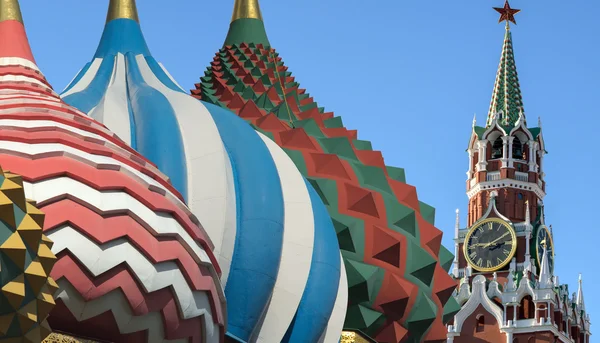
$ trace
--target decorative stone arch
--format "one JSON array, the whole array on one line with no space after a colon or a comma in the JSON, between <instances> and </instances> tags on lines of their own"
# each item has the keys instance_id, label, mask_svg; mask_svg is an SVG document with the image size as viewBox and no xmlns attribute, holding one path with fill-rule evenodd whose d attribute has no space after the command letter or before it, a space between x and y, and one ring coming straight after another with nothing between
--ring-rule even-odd
<instances>
[{"instance_id":1,"label":"decorative stone arch","mask_svg":"<svg viewBox=\"0 0 600 343\"><path fill-rule=\"evenodd\" d=\"M495 115L489 126L482 136L486 140L488 136L493 130L499 130L506 137L507 133L502 126L498 124L498 117L502 116L503 112L502 110Z\"/></svg>"},{"instance_id":2,"label":"decorative stone arch","mask_svg":"<svg viewBox=\"0 0 600 343\"><path fill-rule=\"evenodd\" d=\"M524 277L521 281L517 290L516 295L516 299L519 304L523 298L528 295L533 299L534 297L534 291L529 282L530 281L529 279Z\"/></svg>"},{"instance_id":3,"label":"decorative stone arch","mask_svg":"<svg viewBox=\"0 0 600 343\"><path fill-rule=\"evenodd\" d=\"M471 316L480 305L495 318L499 326L502 326L503 322L503 312L493 301L489 299L486 293L486 279L483 275L478 275L473 279L472 286L472 293L468 301L464 304L459 312L455 316L455 328L457 333L460 333L465 320Z\"/></svg>"},{"instance_id":4,"label":"decorative stone arch","mask_svg":"<svg viewBox=\"0 0 600 343\"><path fill-rule=\"evenodd\" d=\"M536 305L533 300L533 297L529 295L525 295L522 299L519 300L519 309L517 319L529 319L536 318Z\"/></svg>"}]
</instances>

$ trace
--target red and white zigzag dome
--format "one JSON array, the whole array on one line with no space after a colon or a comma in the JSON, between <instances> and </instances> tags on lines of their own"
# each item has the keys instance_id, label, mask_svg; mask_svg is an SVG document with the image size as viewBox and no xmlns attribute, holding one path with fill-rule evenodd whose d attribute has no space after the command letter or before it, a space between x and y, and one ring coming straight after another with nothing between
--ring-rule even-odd
<instances>
[{"instance_id":1,"label":"red and white zigzag dome","mask_svg":"<svg viewBox=\"0 0 600 343\"><path fill-rule=\"evenodd\" d=\"M52 329L88 339L118 342L160 342L174 340L186 342L222 342L226 318L223 291L218 280L219 269L212 252L212 244L204 231L165 176L153 165L125 144L105 127L64 103L48 83L36 65L28 43L17 0L1 0L0 5L0 163L4 169L22 175L27 197L33 199L46 215L44 233L55 242L52 250L59 257L51 274L60 287L55 296L57 305L50 315L49 322Z\"/></svg>"}]
</instances>

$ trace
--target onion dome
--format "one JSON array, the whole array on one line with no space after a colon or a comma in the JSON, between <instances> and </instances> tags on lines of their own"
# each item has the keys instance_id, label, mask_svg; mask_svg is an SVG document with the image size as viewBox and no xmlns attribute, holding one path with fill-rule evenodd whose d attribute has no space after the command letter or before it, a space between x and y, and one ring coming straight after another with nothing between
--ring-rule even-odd
<instances>
[{"instance_id":1,"label":"onion dome","mask_svg":"<svg viewBox=\"0 0 600 343\"><path fill-rule=\"evenodd\" d=\"M1 0L0 5L0 94L0 166L21 176L26 195L35 201L46 215L43 233L54 242L51 251L58 257L50 275L57 283L58 289L54 294L56 304L48 319L51 328L74 337L84 337L92 340L118 342L163 342L167 340L183 340L191 342L223 342L226 319L224 294L218 278L219 271L210 240L200 224L185 205L180 195L156 167L118 138L103 125L63 102L52 89L33 59L16 1ZM30 300L28 291L47 269L41 259L44 252L40 246L38 254L43 271L36 267L36 277L29 277L26 268L24 278L26 286L24 302ZM12 235L13 252L2 252L2 277L14 274L5 257L18 256L18 236ZM34 236L34 224L30 223L26 237L18 232L30 252L29 240ZM4 190L0 188L14 202L18 188ZM18 210L14 207L15 214L24 215L22 199ZM35 285L34 293L43 295L46 291ZM39 213L31 212L30 216L39 224ZM4 288L16 292L19 285Z\"/></svg>"},{"instance_id":2,"label":"onion dome","mask_svg":"<svg viewBox=\"0 0 600 343\"><path fill-rule=\"evenodd\" d=\"M0 337L21 342L38 343L51 333L47 320L49 313L55 305L53 294L58 288L57 284L49 275L56 260L56 256L51 251L52 241L42 233L44 214L36 208L33 202L26 200L21 176L0 170L0 330ZM4 22L0 22L1 31Z\"/></svg>"},{"instance_id":3,"label":"onion dome","mask_svg":"<svg viewBox=\"0 0 600 343\"><path fill-rule=\"evenodd\" d=\"M341 117L325 111L296 81L268 40L257 0L236 0L231 24L224 45L217 53L192 93L196 98L233 111L251 123L258 131L270 136L289 155L316 190L326 206L335 226L348 277L349 297L345 328L366 335L381 343L406 341L413 342L446 340L445 324L460 308L452 296L456 284L448 274L453 258L452 253L441 245L442 232L434 226L434 208L418 200L416 188L405 183L404 169L386 166L381 153L372 149L371 142L358 139L357 130L349 130L343 125Z\"/></svg>"},{"instance_id":4,"label":"onion dome","mask_svg":"<svg viewBox=\"0 0 600 343\"><path fill-rule=\"evenodd\" d=\"M151 161L171 179L214 242L227 298L227 335L232 341L245 342L264 339L275 342L338 342L342 329L347 299L346 278L333 225L324 205L311 185L303 177L290 158L266 135L258 133L245 122L226 109L199 101L182 90L150 53L144 39L135 9L135 2L131 0L112 0L103 35L93 60L84 67L62 94L64 101L87 113L94 119L102 122Z\"/></svg>"}]
</instances>

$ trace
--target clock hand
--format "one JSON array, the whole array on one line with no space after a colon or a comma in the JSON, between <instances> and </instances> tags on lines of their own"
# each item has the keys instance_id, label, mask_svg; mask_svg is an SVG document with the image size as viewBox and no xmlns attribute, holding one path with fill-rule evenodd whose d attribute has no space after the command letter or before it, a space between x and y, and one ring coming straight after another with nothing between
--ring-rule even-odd
<instances>
[{"instance_id":1,"label":"clock hand","mask_svg":"<svg viewBox=\"0 0 600 343\"><path fill-rule=\"evenodd\" d=\"M500 240L509 234L511 232L507 232L501 236L493 241L488 243L483 247L488 247L495 244Z\"/></svg>"}]
</instances>

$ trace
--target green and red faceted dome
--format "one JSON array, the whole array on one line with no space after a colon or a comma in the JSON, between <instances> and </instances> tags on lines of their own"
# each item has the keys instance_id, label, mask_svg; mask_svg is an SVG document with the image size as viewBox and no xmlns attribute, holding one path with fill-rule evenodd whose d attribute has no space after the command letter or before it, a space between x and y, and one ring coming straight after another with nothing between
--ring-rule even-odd
<instances>
[{"instance_id":1,"label":"green and red faceted dome","mask_svg":"<svg viewBox=\"0 0 600 343\"><path fill-rule=\"evenodd\" d=\"M268 136L284 149L318 193L325 204L335 226L348 277L349 299L345 329L360 331L382 343L446 341L446 324L460 308L452 296L456 284L447 272L453 262L453 255L441 245L442 232L434 226L434 208L418 200L416 188L406 183L403 169L385 165L381 152L373 150L370 142L358 139L357 131L345 128L340 117L326 111L298 84L268 40L257 0L236 0L232 21L224 45L217 53L192 93L196 98L231 110L249 122L258 131Z\"/></svg>"}]
</instances>

